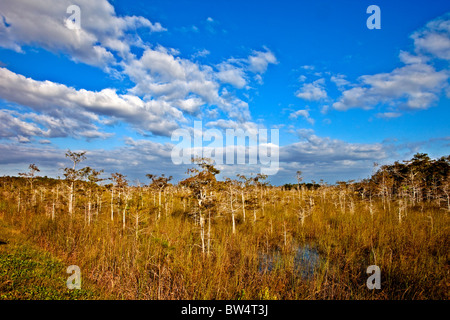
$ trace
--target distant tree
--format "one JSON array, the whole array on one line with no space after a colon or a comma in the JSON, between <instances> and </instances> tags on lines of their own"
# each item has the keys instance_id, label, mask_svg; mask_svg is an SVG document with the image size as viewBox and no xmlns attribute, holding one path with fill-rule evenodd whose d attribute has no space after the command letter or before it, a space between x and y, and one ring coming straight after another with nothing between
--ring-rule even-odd
<instances>
[{"instance_id":1,"label":"distant tree","mask_svg":"<svg viewBox=\"0 0 450 320\"><path fill-rule=\"evenodd\" d=\"M87 189L88 205L87 216L88 220L88 224L90 224L91 220L92 195L93 190L96 190L98 187L97 183L105 179L103 179L99 177L103 172L103 170L98 171L90 167L86 167L82 169L80 169L80 177L87 182L88 190ZM97 204L97 211L98 209L98 202Z\"/></svg>"},{"instance_id":2,"label":"distant tree","mask_svg":"<svg viewBox=\"0 0 450 320\"><path fill-rule=\"evenodd\" d=\"M107 179L112 181L113 185L111 189L111 221L115 220L114 219L114 191L117 190L118 192L118 203L119 209L120 211L120 206L122 202L121 197L122 194L126 192L126 188L128 185L128 181L126 180L126 176L120 173L111 173L111 177ZM125 221L125 216L123 216L123 221Z\"/></svg>"},{"instance_id":3,"label":"distant tree","mask_svg":"<svg viewBox=\"0 0 450 320\"><path fill-rule=\"evenodd\" d=\"M36 172L40 172L40 169L34 164L30 164L28 168L29 168L29 171L24 173L19 173L19 176L21 176L25 178L29 181L30 184L30 188L33 189L33 183L36 177L36 175L35 177Z\"/></svg>"},{"instance_id":4,"label":"distant tree","mask_svg":"<svg viewBox=\"0 0 450 320\"><path fill-rule=\"evenodd\" d=\"M24 177L29 184L30 186L30 193L32 194L31 199L34 204L35 202L35 191L33 188L33 184L36 178L35 174L41 170L34 164L30 164L28 168L29 168L29 172L19 173L19 176ZM20 191L19 189L18 202L18 211L20 211Z\"/></svg>"},{"instance_id":5,"label":"distant tree","mask_svg":"<svg viewBox=\"0 0 450 320\"><path fill-rule=\"evenodd\" d=\"M195 168L191 168L186 171L190 176L190 177L180 182L180 185L188 187L192 192L198 203L199 207L207 206L207 197L217 184L216 175L221 172L213 166L213 160L206 158L193 158L192 162L198 165L202 169Z\"/></svg>"},{"instance_id":6,"label":"distant tree","mask_svg":"<svg viewBox=\"0 0 450 320\"><path fill-rule=\"evenodd\" d=\"M68 167L64 168L64 175L66 179L70 184L69 191L70 189L69 200L69 214L72 215L73 213L73 208L75 188L75 183L80 177L82 173L82 169L78 171L75 166L86 159L85 152L71 152L70 149L66 152L65 156L71 160L73 164L72 168Z\"/></svg>"},{"instance_id":7,"label":"distant tree","mask_svg":"<svg viewBox=\"0 0 450 320\"><path fill-rule=\"evenodd\" d=\"M180 185L188 187L191 191L193 196L197 201L198 216L200 227L200 233L202 244L202 252L209 255L210 251L211 235L211 211L216 205L213 193L218 184L215 176L221 172L214 167L214 161L208 158L202 158L198 157L192 159L192 162L198 165L201 169L195 168L189 168L187 172L191 177L180 182ZM207 245L205 245L205 220L204 211L208 211L208 222Z\"/></svg>"},{"instance_id":8,"label":"distant tree","mask_svg":"<svg viewBox=\"0 0 450 320\"><path fill-rule=\"evenodd\" d=\"M256 220L256 210L258 206L258 197L264 213L264 205L263 196L262 192L264 187L268 184L265 180L267 179L268 175L259 174L252 176L248 177L239 173L237 176L241 181L241 195L243 210L244 220L245 222L245 215L246 203L250 209L253 209L254 223ZM259 196L257 195L259 190Z\"/></svg>"},{"instance_id":9,"label":"distant tree","mask_svg":"<svg viewBox=\"0 0 450 320\"><path fill-rule=\"evenodd\" d=\"M240 182L236 180L233 180L229 178L226 178L226 183L227 189L226 187L224 191L227 196L227 200L224 207L227 208L229 205L229 212L231 213L232 225L232 232L234 235L236 228L236 209L237 211L236 205L233 204L237 202L237 195L239 191L240 187ZM244 209L244 214L243 212L244 220L245 222L245 210L244 205L242 205Z\"/></svg>"},{"instance_id":10,"label":"distant tree","mask_svg":"<svg viewBox=\"0 0 450 320\"><path fill-rule=\"evenodd\" d=\"M166 177L163 173L162 175L158 177L157 175L151 174L146 174L146 177L150 179L152 181L151 186L158 191L159 195L159 200L158 205L159 203L158 210L158 214L157 219L159 220L160 219L161 211L161 197L162 193L164 190L168 185L170 180L172 180L172 176Z\"/></svg>"},{"instance_id":11,"label":"distant tree","mask_svg":"<svg viewBox=\"0 0 450 320\"><path fill-rule=\"evenodd\" d=\"M396 161L392 164L384 165L379 168L372 176L366 184L370 192L374 191L386 199L388 204L392 195L402 198L402 204L405 204L408 199L411 204L423 201L427 199L441 199L444 191L443 187L445 183L450 175L450 156L445 156L435 160L430 158L426 153L417 153L410 160L406 160L402 162Z\"/></svg>"}]
</instances>

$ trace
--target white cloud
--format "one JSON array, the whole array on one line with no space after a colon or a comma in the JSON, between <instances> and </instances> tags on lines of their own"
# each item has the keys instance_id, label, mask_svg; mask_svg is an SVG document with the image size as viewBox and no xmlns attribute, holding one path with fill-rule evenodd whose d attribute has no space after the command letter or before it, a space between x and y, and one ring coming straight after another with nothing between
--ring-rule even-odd
<instances>
[{"instance_id":1,"label":"white cloud","mask_svg":"<svg viewBox=\"0 0 450 320\"><path fill-rule=\"evenodd\" d=\"M191 97L184 100L180 100L177 102L175 102L176 106L180 109L186 112L191 114L195 114L199 113L201 106L205 104L205 102L201 99L197 97Z\"/></svg>"},{"instance_id":2,"label":"white cloud","mask_svg":"<svg viewBox=\"0 0 450 320\"><path fill-rule=\"evenodd\" d=\"M114 107L114 116L120 114L119 118L133 124L140 122L138 128L151 131L156 134L166 134L168 130L174 128L177 120L183 121L182 113L197 114L202 111L202 106L213 105L228 113L226 116L241 120L250 118L248 104L229 92L225 94L219 93L222 84L230 84L239 89L246 87L248 71L260 74L266 71L269 64L276 63L276 58L270 50L262 51L253 51L251 56L241 61L241 65L234 65L227 60L218 66L218 70L180 57L177 50L144 43L138 34L138 29L143 28L153 32L166 31L164 27L141 16L118 16L112 4L105 0L94 1L82 0L76 2L81 11L81 30L71 30L64 25L64 21L70 14L66 14L67 7L73 4L71 0L53 0L43 3L27 0L4 0L0 9L0 46L19 51L26 46L37 46L53 52L67 54L71 60L99 67L118 77L128 76L135 85L128 90L128 95L116 95L113 89L105 89L95 94L80 90L70 97L88 96L92 99L102 98L95 102L99 106L83 107L90 112L108 116ZM38 99L43 99L60 97L60 93L68 90L62 85L43 82L46 92L31 92L23 97L9 93L7 97L18 103L29 103L36 104ZM130 108L123 103L131 103L131 108L142 109L152 109L141 120L126 115ZM161 112L155 110L160 108L165 115L168 111L173 115L174 121L166 118L159 122ZM143 51L141 57L131 53L131 46L141 47ZM209 55L208 49L196 53L193 58ZM100 107L105 100L109 103L108 111ZM219 23L209 17L207 25ZM39 101L40 109L45 109L44 101ZM58 104L66 105L70 102L58 101ZM147 121L151 113L158 115ZM262 78L255 79L262 84Z\"/></svg>"},{"instance_id":3,"label":"white cloud","mask_svg":"<svg viewBox=\"0 0 450 320\"><path fill-rule=\"evenodd\" d=\"M354 108L371 109L376 106L385 104L398 109L409 110L420 110L430 108L439 98L442 92L448 90L449 86L448 80L450 75L448 70L436 70L432 63L434 59L450 59L450 13L429 22L422 29L413 33L411 37L414 41L415 54L404 51L400 51L399 58L405 65L389 72L362 76L358 78L358 83L351 88L343 91L341 96L333 105L334 109L342 111ZM387 118L386 114L382 113L378 115ZM399 112L395 110L391 116Z\"/></svg>"},{"instance_id":4,"label":"white cloud","mask_svg":"<svg viewBox=\"0 0 450 320\"><path fill-rule=\"evenodd\" d=\"M192 58L205 57L209 55L210 53L210 51L206 49L201 49L203 50L200 50L196 52L192 55Z\"/></svg>"},{"instance_id":5,"label":"white cloud","mask_svg":"<svg viewBox=\"0 0 450 320\"><path fill-rule=\"evenodd\" d=\"M352 161L384 159L387 155L382 144L368 144L350 143L340 140L327 137L320 137L314 134L314 131L310 129L299 129L297 133L301 141L286 146L280 147L280 161L287 162L294 162L309 163L320 162L331 163L335 161L340 161L347 160Z\"/></svg>"},{"instance_id":6,"label":"white cloud","mask_svg":"<svg viewBox=\"0 0 450 320\"><path fill-rule=\"evenodd\" d=\"M45 136L47 133L40 129L36 124L27 122L22 120L18 118L17 113L12 111L6 110L0 110L0 137L5 138L10 138L19 136L23 137L34 136Z\"/></svg>"},{"instance_id":7,"label":"white cloud","mask_svg":"<svg viewBox=\"0 0 450 320\"><path fill-rule=\"evenodd\" d=\"M314 125L315 121L315 120L310 117L309 111L304 109L301 109L291 113L289 116L290 119L296 119L300 116L304 118L306 121L312 125Z\"/></svg>"},{"instance_id":8,"label":"white cloud","mask_svg":"<svg viewBox=\"0 0 450 320\"><path fill-rule=\"evenodd\" d=\"M301 75L298 77L298 81L301 82L302 82L306 81L307 77L305 75Z\"/></svg>"},{"instance_id":9,"label":"white cloud","mask_svg":"<svg viewBox=\"0 0 450 320\"><path fill-rule=\"evenodd\" d=\"M223 130L230 129L236 130L241 129L245 132L247 132L251 134L257 134L260 127L256 123L249 121L243 122L239 122L232 120L228 120L220 119L216 121L211 121L205 124L205 127L218 128L219 128Z\"/></svg>"},{"instance_id":10,"label":"white cloud","mask_svg":"<svg viewBox=\"0 0 450 320\"><path fill-rule=\"evenodd\" d=\"M310 83L305 84L297 91L296 95L297 97L305 100L316 101L320 100L325 99L328 97L326 92L324 88L324 79L322 78Z\"/></svg>"},{"instance_id":11,"label":"white cloud","mask_svg":"<svg viewBox=\"0 0 450 320\"><path fill-rule=\"evenodd\" d=\"M252 55L249 56L248 61L248 70L255 73L265 73L267 69L269 64L277 64L278 62L275 56L271 51L266 48L265 47L266 51L265 52L259 51L253 51Z\"/></svg>"},{"instance_id":12,"label":"white cloud","mask_svg":"<svg viewBox=\"0 0 450 320\"><path fill-rule=\"evenodd\" d=\"M198 97L204 104L215 105L227 113L229 117L241 119L249 117L248 104L225 90L222 90L219 95L220 81L233 84L240 89L245 81L243 71L229 63L219 64L219 72L215 72L212 67L195 63L189 60L171 55L168 50L162 47L154 49L147 48L140 59L135 59L124 65L124 71L132 80L137 85L128 91L131 93L146 98L155 97L168 103L179 104L179 101L188 99L193 96Z\"/></svg>"},{"instance_id":13,"label":"white cloud","mask_svg":"<svg viewBox=\"0 0 450 320\"><path fill-rule=\"evenodd\" d=\"M372 75L367 75L359 77L360 85L351 89L344 91L338 101L333 104L333 108L340 111L352 108L357 108L370 109L379 104L386 104L397 105L404 109L427 109L436 101L441 90L447 86L448 73L441 71L437 71L430 65L419 63L413 63L396 69L389 73L383 73Z\"/></svg>"},{"instance_id":14,"label":"white cloud","mask_svg":"<svg viewBox=\"0 0 450 320\"><path fill-rule=\"evenodd\" d=\"M169 172L178 179L182 178L186 178L186 166L174 166L171 159L171 153L173 145L169 143L164 144L154 142L147 140L135 140L131 138L127 138L124 145L111 149L84 150L86 152L87 159L80 164L80 166L89 166L97 169L105 169L103 177L107 177L110 173L117 172L124 173L130 181L137 179L144 183L148 183L144 175L148 173L160 174ZM46 143L33 144L28 143L25 138L22 142L6 143L0 144L0 165L2 165L2 174L5 174L5 169L9 169L9 174L16 175L27 167L29 163L35 163L41 170L41 175L47 175L53 177L62 176L62 172L57 169L70 165L70 161L64 156L66 151Z\"/></svg>"},{"instance_id":15,"label":"white cloud","mask_svg":"<svg viewBox=\"0 0 450 320\"><path fill-rule=\"evenodd\" d=\"M3 0L0 9L0 34L0 46L21 52L23 46L30 45L36 45L52 52L68 54L71 59L91 65L97 66L107 70L117 62L113 54L116 53L123 58L127 58L130 54L130 46L140 44L140 39L136 34L132 37L127 37L127 31L139 28L146 28L153 32L160 32L166 30L160 23L152 23L146 18L135 16L127 16L121 17L117 16L113 6L106 0L93 1L85 0L79 0L75 3L80 7L81 29L77 30L68 29L65 25L65 20L70 16L65 11L74 2L70 0L55 0L42 2L30 0Z\"/></svg>"},{"instance_id":16,"label":"white cloud","mask_svg":"<svg viewBox=\"0 0 450 320\"><path fill-rule=\"evenodd\" d=\"M338 88L340 89L344 88L350 84L350 82L345 79L345 75L337 74L339 75L333 76L335 75L331 76L330 80L335 83Z\"/></svg>"},{"instance_id":17,"label":"white cloud","mask_svg":"<svg viewBox=\"0 0 450 320\"><path fill-rule=\"evenodd\" d=\"M112 117L126 122L140 129L160 135L170 135L170 131L178 127L176 120L183 122L184 118L181 111L162 100L154 100L144 101L138 97L127 94L118 94L112 89L104 89L98 92L90 91L83 89L79 90L49 81L37 81L14 73L4 68L0 68L0 97L6 100L29 107L42 114L36 121L46 122L50 126L58 121L65 124L72 122L83 124L82 128L87 124L97 121L99 116ZM89 137L93 136L92 132L88 132ZM91 126L92 130L97 128ZM45 121L43 117L47 117Z\"/></svg>"},{"instance_id":18,"label":"white cloud","mask_svg":"<svg viewBox=\"0 0 450 320\"><path fill-rule=\"evenodd\" d=\"M313 65L304 65L299 68L309 71L311 71L315 70L315 67Z\"/></svg>"},{"instance_id":19,"label":"white cloud","mask_svg":"<svg viewBox=\"0 0 450 320\"><path fill-rule=\"evenodd\" d=\"M323 105L320 112L323 114L324 114L328 113L329 109L329 105Z\"/></svg>"},{"instance_id":20,"label":"white cloud","mask_svg":"<svg viewBox=\"0 0 450 320\"><path fill-rule=\"evenodd\" d=\"M222 63L218 65L219 72L217 73L217 77L221 82L230 84L237 88L243 88L247 83L243 69L228 63Z\"/></svg>"},{"instance_id":21,"label":"white cloud","mask_svg":"<svg viewBox=\"0 0 450 320\"><path fill-rule=\"evenodd\" d=\"M401 50L399 56L400 60L405 64L409 64L426 63L429 59L423 56L419 55L414 55L406 51Z\"/></svg>"},{"instance_id":22,"label":"white cloud","mask_svg":"<svg viewBox=\"0 0 450 320\"><path fill-rule=\"evenodd\" d=\"M377 113L376 116L380 118L389 119L400 117L402 114L398 112L386 112L382 113Z\"/></svg>"},{"instance_id":23,"label":"white cloud","mask_svg":"<svg viewBox=\"0 0 450 320\"><path fill-rule=\"evenodd\" d=\"M418 53L428 54L441 59L450 60L450 13L446 13L446 14L427 23L425 27L418 31L412 34L411 38L414 40L415 50Z\"/></svg>"}]
</instances>

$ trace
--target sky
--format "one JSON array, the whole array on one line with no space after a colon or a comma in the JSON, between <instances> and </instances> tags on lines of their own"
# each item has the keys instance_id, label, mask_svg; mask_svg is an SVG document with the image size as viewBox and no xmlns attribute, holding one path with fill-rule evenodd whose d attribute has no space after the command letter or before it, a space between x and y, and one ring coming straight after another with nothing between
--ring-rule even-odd
<instances>
[{"instance_id":1,"label":"sky","mask_svg":"<svg viewBox=\"0 0 450 320\"><path fill-rule=\"evenodd\" d=\"M86 151L87 158L81 165L105 170L104 179L114 172L125 174L130 181L145 183L147 173L172 175L177 182L187 177L186 170L191 164L177 164L173 157L173 150L181 141L174 138L174 133L205 134L209 130L218 136L231 129L258 134L260 144L271 148L276 170L267 176L272 184L296 183L296 171L302 171L304 181L324 181L330 183L368 178L374 171L374 165L409 159L417 152L428 153L433 159L450 154L450 132L448 122L450 115L450 3L446 1L341 1L165 0L142 1L72 0L1 0L0 5L0 175L16 175L27 170L29 164L34 163L41 169L40 175L62 178L62 168L72 165L65 151ZM263 163L240 163L236 161L218 165L221 178L260 173ZM232 147L250 152L251 142L225 142L222 150ZM277 130L278 141L271 135L261 140L262 130ZM367 10L371 4L379 7L379 15ZM379 23L379 28L368 28L368 21ZM203 147L216 147L203 139ZM194 124L200 121L202 126L199 133Z\"/></svg>"}]
</instances>

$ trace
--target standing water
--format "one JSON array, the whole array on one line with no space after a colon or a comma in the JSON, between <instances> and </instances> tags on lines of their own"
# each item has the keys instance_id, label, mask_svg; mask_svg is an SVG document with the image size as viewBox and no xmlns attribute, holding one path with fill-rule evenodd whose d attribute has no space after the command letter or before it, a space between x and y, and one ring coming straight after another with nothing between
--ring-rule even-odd
<instances>
[{"instance_id":1,"label":"standing water","mask_svg":"<svg viewBox=\"0 0 450 320\"><path fill-rule=\"evenodd\" d=\"M294 270L295 274L306 280L312 280L314 273L321 263L321 259L317 250L307 244L305 245L296 245L293 250L294 258L293 256ZM261 253L259 257L259 272L264 273L282 269L285 265L284 259L288 258L287 256L282 254L281 250L272 250L272 251Z\"/></svg>"}]
</instances>

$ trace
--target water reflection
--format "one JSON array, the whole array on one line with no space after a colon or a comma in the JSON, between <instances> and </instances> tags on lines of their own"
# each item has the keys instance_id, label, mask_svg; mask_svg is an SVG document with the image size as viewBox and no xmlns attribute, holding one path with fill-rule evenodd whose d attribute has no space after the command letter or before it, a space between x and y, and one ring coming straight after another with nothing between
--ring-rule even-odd
<instances>
[{"instance_id":1,"label":"water reflection","mask_svg":"<svg viewBox=\"0 0 450 320\"><path fill-rule=\"evenodd\" d=\"M284 268L286 259L292 259L293 254L294 271L296 275L301 277L306 280L312 280L314 273L321 263L321 259L316 249L307 244L305 245L295 245L292 254L284 254L279 250L273 250L269 252L261 253L259 257L259 272L264 273L270 272Z\"/></svg>"}]
</instances>

